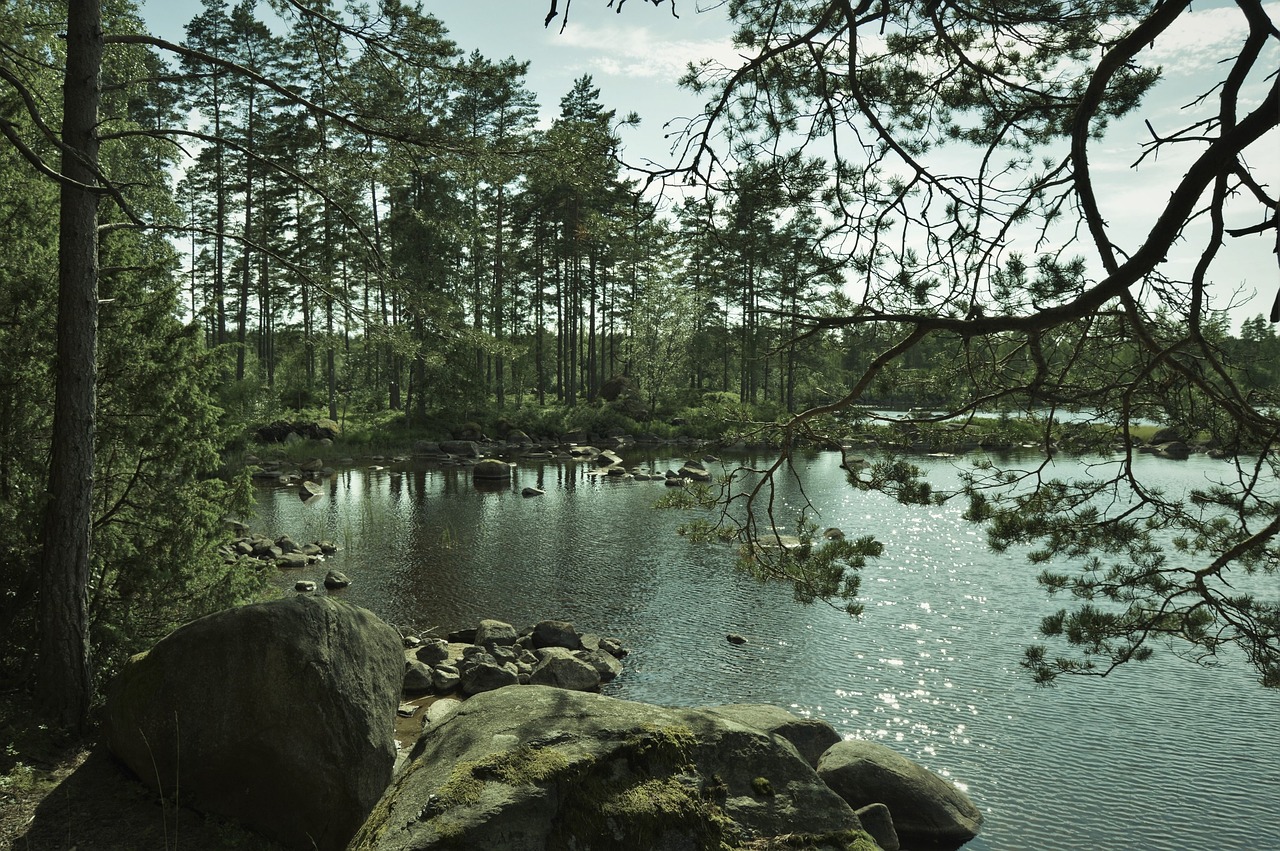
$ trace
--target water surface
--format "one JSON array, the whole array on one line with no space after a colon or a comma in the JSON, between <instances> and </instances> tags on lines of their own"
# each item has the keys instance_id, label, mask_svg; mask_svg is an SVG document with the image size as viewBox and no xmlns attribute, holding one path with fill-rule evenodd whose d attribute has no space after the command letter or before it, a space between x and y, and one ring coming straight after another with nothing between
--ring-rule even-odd
<instances>
[{"instance_id":1,"label":"water surface","mask_svg":"<svg viewBox=\"0 0 1280 851\"><path fill-rule=\"evenodd\" d=\"M873 534L885 543L885 554L864 571L860 620L824 604L798 605L786 587L758 583L734 571L732 551L719 544L693 544L674 533L688 513L652 508L666 489L660 484L588 476L588 463L521 463L509 487L487 493L474 488L466 469L345 470L330 480L320 501L304 506L292 490L262 490L256 530L304 541L328 537L343 548L323 566L280 576L283 586L336 567L354 580L343 595L401 626L449 631L491 616L521 626L546 618L570 619L582 630L618 636L632 649L623 676L606 688L614 696L669 705L766 702L827 720L844 736L880 740L964 787L985 815L983 833L968 849L1280 849L1280 693L1262 691L1242 660L1207 671L1162 651L1151 661L1102 678L1072 679L1055 688L1036 688L1018 663L1041 617L1064 604L1045 597L1021 553L990 553L982 530L959 517L963 506L909 507L848 487L836 453L815 453L796 462L804 493L793 479L779 488L778 517L802 505L804 494L822 511L817 524L842 528L850 536ZM1180 463L1139 458L1143 478L1177 491L1228 471L1225 465L1202 458ZM918 459L938 486L947 486L973 459ZM1081 461L1057 460L1059 476L1086 470ZM523 499L519 491L530 484L547 490L544 496ZM1280 581L1270 576L1260 590L1273 599ZM745 646L727 643L729 631L748 637ZM656 468L678 467L681 459L658 458Z\"/></svg>"}]
</instances>

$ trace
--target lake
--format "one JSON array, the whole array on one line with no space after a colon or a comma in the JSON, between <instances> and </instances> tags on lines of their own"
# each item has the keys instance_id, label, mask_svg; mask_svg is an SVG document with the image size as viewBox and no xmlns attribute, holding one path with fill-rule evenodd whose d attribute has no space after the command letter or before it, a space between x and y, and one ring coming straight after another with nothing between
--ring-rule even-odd
<instances>
[{"instance_id":1,"label":"lake","mask_svg":"<svg viewBox=\"0 0 1280 851\"><path fill-rule=\"evenodd\" d=\"M590 476L584 462L528 462L516 467L511 485L489 492L474 489L468 470L413 464L402 470L345 469L327 481L321 499L305 506L292 489L261 489L254 530L304 541L329 538L343 549L322 565L279 575L282 588L337 568L353 579L342 595L400 626L447 632L492 616L520 627L548 617L570 620L582 631L620 637L631 650L624 675L606 687L606 694L670 706L763 701L830 722L843 736L880 740L963 787L986 816L982 835L965 847L974 851L1098 849L1280 849L1280 693L1263 691L1242 659L1204 670L1161 648L1150 662L1125 667L1107 678L1070 678L1054 688L1038 688L1019 666L1024 647L1036 641L1039 618L1067 603L1045 597L1021 553L992 554L982 529L961 519L962 504L912 508L848 486L836 452L815 452L798 459L795 467L823 527L837 526L851 537L873 533L886 550L863 571L861 619L827 606L794 603L789 587L756 582L735 572L729 546L691 543L674 531L690 514L652 507L668 490L660 484ZM1200 456L1179 463L1141 455L1139 475L1174 492L1226 473L1228 466ZM917 460L937 487L953 483L973 457ZM678 467L682 458L623 453L628 464L643 460L660 471ZM781 509L802 504L800 488L790 479L779 488ZM1059 476L1083 470L1085 461L1056 459ZM1280 579L1266 577L1263 594L1274 600ZM519 490L530 485L546 489L544 497L523 498ZM731 631L749 639L738 647L725 640Z\"/></svg>"}]
</instances>

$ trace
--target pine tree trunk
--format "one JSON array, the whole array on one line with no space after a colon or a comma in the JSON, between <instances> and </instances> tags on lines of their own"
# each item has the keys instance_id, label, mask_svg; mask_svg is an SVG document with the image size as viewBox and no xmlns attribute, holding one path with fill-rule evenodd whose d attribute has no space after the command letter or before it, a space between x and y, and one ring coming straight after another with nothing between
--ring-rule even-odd
<instances>
[{"instance_id":1,"label":"pine tree trunk","mask_svg":"<svg viewBox=\"0 0 1280 851\"><path fill-rule=\"evenodd\" d=\"M88 629L87 588L89 570L96 397L96 344L98 301L97 191L64 183L60 200L59 271L55 405L48 500L42 535L42 570L40 590L40 648L36 698L51 724L68 732L85 731L92 692ZM99 0L70 0L68 7L67 60L64 93L63 141L68 146L62 160L62 173L67 179L92 188L98 155L97 125L103 41Z\"/></svg>"}]
</instances>

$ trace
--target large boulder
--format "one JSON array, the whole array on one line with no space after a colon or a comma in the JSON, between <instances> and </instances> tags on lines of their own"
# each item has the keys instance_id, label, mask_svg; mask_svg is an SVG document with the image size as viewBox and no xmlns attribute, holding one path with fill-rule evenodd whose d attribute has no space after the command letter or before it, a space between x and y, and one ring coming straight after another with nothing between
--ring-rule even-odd
<instances>
[{"instance_id":1,"label":"large boulder","mask_svg":"<svg viewBox=\"0 0 1280 851\"><path fill-rule=\"evenodd\" d=\"M1156 445L1173 442L1186 442L1189 436L1188 430L1177 426L1164 426L1155 431L1148 442L1152 445Z\"/></svg>"},{"instance_id":2,"label":"large boulder","mask_svg":"<svg viewBox=\"0 0 1280 851\"><path fill-rule=\"evenodd\" d=\"M913 762L887 746L862 740L847 740L835 744L822 755L817 770L820 777L852 807L859 808L875 803L883 803L889 808L898 837L904 846L958 847L976 836L982 822L982 815L965 793L941 777Z\"/></svg>"},{"instance_id":3,"label":"large boulder","mask_svg":"<svg viewBox=\"0 0 1280 851\"><path fill-rule=\"evenodd\" d=\"M466 700L447 720L426 730L415 746L412 759L352 842L351 851L429 851L433 849L498 849L520 851L573 848L636 851L738 847L750 841L789 836L787 848L876 849L851 808L821 782L813 768L785 740L707 710L665 708L581 692L531 685L486 692ZM800 843L805 834L815 837L808 845Z\"/></svg>"},{"instance_id":4,"label":"large boulder","mask_svg":"<svg viewBox=\"0 0 1280 851\"><path fill-rule=\"evenodd\" d=\"M469 643L489 648L493 646L512 645L516 642L518 635L517 631L511 624L494 619L482 619L479 624L472 641Z\"/></svg>"},{"instance_id":5,"label":"large boulder","mask_svg":"<svg viewBox=\"0 0 1280 851\"><path fill-rule=\"evenodd\" d=\"M1151 454L1164 458L1174 460L1187 460L1190 455L1190 449L1185 443L1178 441L1172 441L1153 445Z\"/></svg>"},{"instance_id":6,"label":"large boulder","mask_svg":"<svg viewBox=\"0 0 1280 851\"><path fill-rule=\"evenodd\" d=\"M712 707L713 711L739 722L780 736L791 742L810 765L816 767L822 754L833 745L842 740L832 725L820 719L800 717L780 707L764 704L732 704Z\"/></svg>"},{"instance_id":7,"label":"large boulder","mask_svg":"<svg viewBox=\"0 0 1280 851\"><path fill-rule=\"evenodd\" d=\"M105 733L111 750L144 782L164 795L180 795L183 804L207 812L228 816L289 847L301 849L342 849L391 781L396 752L394 725L404 671L404 657L399 633L366 610L329 597L301 596L225 610L185 625L127 663L109 690Z\"/></svg>"},{"instance_id":8,"label":"large boulder","mask_svg":"<svg viewBox=\"0 0 1280 851\"><path fill-rule=\"evenodd\" d=\"M574 652L561 647L549 647L538 651L539 661L532 671L529 680L530 684L551 686L578 691L591 691L599 688L602 680L599 670L591 662L575 657Z\"/></svg>"},{"instance_id":9,"label":"large boulder","mask_svg":"<svg viewBox=\"0 0 1280 851\"><path fill-rule=\"evenodd\" d=\"M690 460L685 462L677 472L679 478L689 479L698 482L708 482L712 481L712 475L701 462Z\"/></svg>"},{"instance_id":10,"label":"large boulder","mask_svg":"<svg viewBox=\"0 0 1280 851\"><path fill-rule=\"evenodd\" d=\"M477 443L471 440L447 440L438 443L440 450L449 455L467 458L478 458L480 455L480 449Z\"/></svg>"},{"instance_id":11,"label":"large boulder","mask_svg":"<svg viewBox=\"0 0 1280 851\"><path fill-rule=\"evenodd\" d=\"M511 466L507 462L494 458L484 458L476 463L473 469L473 479L502 480L510 479L512 474Z\"/></svg>"},{"instance_id":12,"label":"large boulder","mask_svg":"<svg viewBox=\"0 0 1280 851\"><path fill-rule=\"evenodd\" d=\"M581 637L572 623L561 620L544 620L534 626L531 634L532 646L536 648L559 647L575 650L582 647Z\"/></svg>"}]
</instances>

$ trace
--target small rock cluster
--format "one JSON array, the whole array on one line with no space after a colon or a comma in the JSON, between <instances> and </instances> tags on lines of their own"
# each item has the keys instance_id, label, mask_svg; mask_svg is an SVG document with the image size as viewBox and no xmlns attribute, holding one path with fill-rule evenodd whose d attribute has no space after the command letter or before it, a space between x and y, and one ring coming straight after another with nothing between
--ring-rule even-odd
<instances>
[{"instance_id":1,"label":"small rock cluster","mask_svg":"<svg viewBox=\"0 0 1280 851\"><path fill-rule=\"evenodd\" d=\"M280 568L302 568L320 561L326 556L334 554L338 547L330 541L320 540L302 544L295 542L286 534L273 539L261 534L242 533L222 548L223 556L231 560L244 557L258 559L266 565L270 564Z\"/></svg>"},{"instance_id":2,"label":"small rock cluster","mask_svg":"<svg viewBox=\"0 0 1280 851\"><path fill-rule=\"evenodd\" d=\"M305 439L318 440L332 440L340 431L339 425L331 420L323 420L312 422L278 420L255 430L255 439L261 443L287 443Z\"/></svg>"},{"instance_id":3,"label":"small rock cluster","mask_svg":"<svg viewBox=\"0 0 1280 851\"><path fill-rule=\"evenodd\" d=\"M285 462L278 460L262 460L254 456L246 456L245 463L256 468L251 476L256 480L296 488L300 498L308 503L323 495L324 489L320 482L335 473L335 468L326 464L323 459L316 457L307 460L298 465L296 472L285 467Z\"/></svg>"},{"instance_id":4,"label":"small rock cluster","mask_svg":"<svg viewBox=\"0 0 1280 851\"><path fill-rule=\"evenodd\" d=\"M593 691L620 675L623 669L621 660L628 652L617 639L579 633L570 622L548 619L521 631L502 621L485 619L476 628L450 633L447 639L406 637L404 691L406 698L431 694L444 695L459 692L465 697L515 684L541 684L577 691Z\"/></svg>"}]
</instances>

